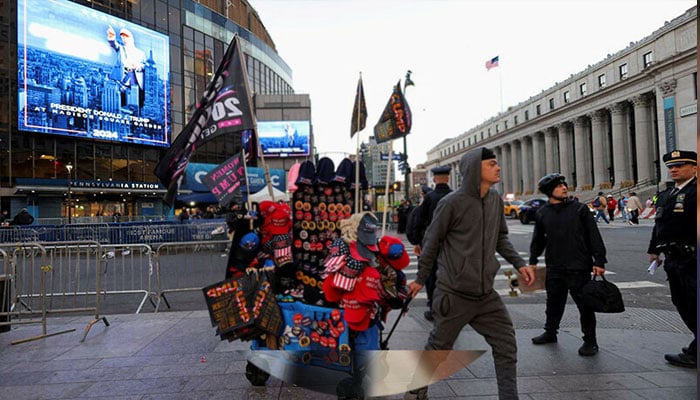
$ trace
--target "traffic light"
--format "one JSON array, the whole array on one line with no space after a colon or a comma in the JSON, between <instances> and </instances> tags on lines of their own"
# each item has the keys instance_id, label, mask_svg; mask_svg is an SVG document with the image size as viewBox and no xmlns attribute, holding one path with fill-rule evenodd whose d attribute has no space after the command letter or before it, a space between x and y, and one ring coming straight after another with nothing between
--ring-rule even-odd
<instances>
[{"instance_id":1,"label":"traffic light","mask_svg":"<svg viewBox=\"0 0 700 400\"><path fill-rule=\"evenodd\" d=\"M401 189L401 183L397 181L398 182L394 182L392 186L394 191L400 191Z\"/></svg>"}]
</instances>

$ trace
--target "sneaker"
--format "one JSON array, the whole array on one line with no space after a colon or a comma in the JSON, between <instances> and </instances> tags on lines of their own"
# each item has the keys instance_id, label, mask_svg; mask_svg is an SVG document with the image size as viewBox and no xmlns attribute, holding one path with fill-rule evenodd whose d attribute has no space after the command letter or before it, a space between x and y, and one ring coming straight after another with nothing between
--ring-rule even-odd
<instances>
[{"instance_id":1,"label":"sneaker","mask_svg":"<svg viewBox=\"0 0 700 400\"><path fill-rule=\"evenodd\" d=\"M546 331L542 334L531 339L533 344L538 345L550 343L556 343L557 341L557 335L554 333Z\"/></svg>"},{"instance_id":2,"label":"sneaker","mask_svg":"<svg viewBox=\"0 0 700 400\"><path fill-rule=\"evenodd\" d=\"M426 310L424 314L424 318L429 321L434 321L434 318L432 310Z\"/></svg>"},{"instance_id":3,"label":"sneaker","mask_svg":"<svg viewBox=\"0 0 700 400\"><path fill-rule=\"evenodd\" d=\"M428 389L427 387L423 387L418 389L412 390L404 394L404 400L427 400L428 398L427 393Z\"/></svg>"},{"instance_id":4,"label":"sneaker","mask_svg":"<svg viewBox=\"0 0 700 400\"><path fill-rule=\"evenodd\" d=\"M682 349L682 353L690 356L694 356L695 355L694 353L690 351L689 347L683 347Z\"/></svg>"},{"instance_id":5,"label":"sneaker","mask_svg":"<svg viewBox=\"0 0 700 400\"><path fill-rule=\"evenodd\" d=\"M589 356L593 356L598 353L599 348L598 348L597 344L592 343L584 342L582 346L580 347L578 351L579 355L588 357Z\"/></svg>"},{"instance_id":6,"label":"sneaker","mask_svg":"<svg viewBox=\"0 0 700 400\"><path fill-rule=\"evenodd\" d=\"M682 353L678 354L667 354L663 357L672 365L687 368L697 368L697 362L695 357Z\"/></svg>"}]
</instances>

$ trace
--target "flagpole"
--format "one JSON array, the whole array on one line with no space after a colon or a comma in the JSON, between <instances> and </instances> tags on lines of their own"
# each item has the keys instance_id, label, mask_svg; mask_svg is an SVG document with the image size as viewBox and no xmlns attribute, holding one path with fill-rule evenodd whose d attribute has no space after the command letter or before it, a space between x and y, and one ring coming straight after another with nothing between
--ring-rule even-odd
<instances>
[{"instance_id":1,"label":"flagpole","mask_svg":"<svg viewBox=\"0 0 700 400\"><path fill-rule=\"evenodd\" d=\"M254 100L252 98L249 106L253 124L253 132L251 136L255 138L257 150L259 156L262 164L266 181L268 192L272 201L275 201L274 193L272 187L270 172L265 160L258 134L257 121L253 105ZM247 93L251 93L248 80L247 68L246 63L241 62L243 73L245 78L244 80ZM248 193L248 209L251 210L249 183L247 179L247 170L246 172L246 189ZM240 43L240 38L236 34L235 39L242 53L242 50Z\"/></svg>"},{"instance_id":2,"label":"flagpole","mask_svg":"<svg viewBox=\"0 0 700 400\"><path fill-rule=\"evenodd\" d=\"M499 77L499 82L500 102L500 111L502 114L504 110L503 105L503 96L502 83L501 68L497 68L500 70L498 71ZM499 61L499 65L500 67L500 63Z\"/></svg>"},{"instance_id":3,"label":"flagpole","mask_svg":"<svg viewBox=\"0 0 700 400\"><path fill-rule=\"evenodd\" d=\"M356 159L355 178L355 213L359 213L361 209L359 203L360 194L361 188L359 181L360 162L361 162L359 155L360 151L360 130L358 130L356 135L356 151L355 155ZM361 93L357 96L357 102L356 106L358 111L357 116L357 125L358 129L360 128L361 111L360 108L361 99L365 94ZM359 78L361 81L362 77L361 71L359 74Z\"/></svg>"},{"instance_id":4,"label":"flagpole","mask_svg":"<svg viewBox=\"0 0 700 400\"><path fill-rule=\"evenodd\" d=\"M389 154L387 162L386 174L385 183L385 198L383 210L382 227L381 236L383 237L385 233L386 224L387 218L387 211L389 199L389 191L390 169L392 165L393 159L393 144L394 140L393 139L389 141Z\"/></svg>"}]
</instances>

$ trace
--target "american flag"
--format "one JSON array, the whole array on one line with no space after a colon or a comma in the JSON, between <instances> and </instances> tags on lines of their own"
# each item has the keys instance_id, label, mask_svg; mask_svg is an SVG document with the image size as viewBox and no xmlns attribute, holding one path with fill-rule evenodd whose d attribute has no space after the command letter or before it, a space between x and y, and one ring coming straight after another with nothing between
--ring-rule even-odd
<instances>
[{"instance_id":1,"label":"american flag","mask_svg":"<svg viewBox=\"0 0 700 400\"><path fill-rule=\"evenodd\" d=\"M346 259L349 253L349 246L340 238L333 241L329 247L329 254L323 263L325 269L324 273L327 274L333 273L346 265Z\"/></svg>"},{"instance_id":2,"label":"american flag","mask_svg":"<svg viewBox=\"0 0 700 400\"><path fill-rule=\"evenodd\" d=\"M486 66L487 71L491 69L499 66L499 56L497 56L489 60L485 63L485 68Z\"/></svg>"}]
</instances>

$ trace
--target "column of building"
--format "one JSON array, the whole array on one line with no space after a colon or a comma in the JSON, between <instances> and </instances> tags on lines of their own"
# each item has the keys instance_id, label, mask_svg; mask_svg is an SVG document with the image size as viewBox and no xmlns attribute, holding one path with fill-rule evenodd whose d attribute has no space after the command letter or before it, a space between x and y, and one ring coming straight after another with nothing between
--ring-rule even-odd
<instances>
[{"instance_id":1,"label":"column of building","mask_svg":"<svg viewBox=\"0 0 700 400\"><path fill-rule=\"evenodd\" d=\"M650 181L652 176L653 166L651 160L654 159L651 149L653 149L651 126L651 117L650 112L651 96L646 93L641 95L635 96L632 100L634 107L635 130L636 138L637 170L637 176L638 182Z\"/></svg>"},{"instance_id":2,"label":"column of building","mask_svg":"<svg viewBox=\"0 0 700 400\"><path fill-rule=\"evenodd\" d=\"M512 191L517 194L522 194L522 188L520 183L521 179L520 169L521 165L518 161L519 161L519 156L521 149L521 144L519 140L513 140L511 143L511 163L510 168L512 179Z\"/></svg>"},{"instance_id":3,"label":"column of building","mask_svg":"<svg viewBox=\"0 0 700 400\"><path fill-rule=\"evenodd\" d=\"M560 171L558 160L558 152L555 145L555 136L557 135L557 131L555 127L546 128L544 133L545 153L545 173L548 174Z\"/></svg>"},{"instance_id":4,"label":"column of building","mask_svg":"<svg viewBox=\"0 0 700 400\"><path fill-rule=\"evenodd\" d=\"M592 183L591 171L592 169L590 153L590 142L588 130L587 119L582 116L574 118L573 127L575 154L575 169L577 190L590 190Z\"/></svg>"},{"instance_id":5,"label":"column of building","mask_svg":"<svg viewBox=\"0 0 700 400\"><path fill-rule=\"evenodd\" d=\"M626 134L626 126L625 128L627 104L623 102L619 102L607 107L611 114L612 126L612 154L614 173L615 187L619 188L624 184L629 184L630 177L627 165L629 158L627 150L625 134Z\"/></svg>"},{"instance_id":6,"label":"column of building","mask_svg":"<svg viewBox=\"0 0 700 400\"><path fill-rule=\"evenodd\" d=\"M557 126L559 134L558 136L559 142L559 162L560 172L565 178L571 187L574 187L576 181L575 179L575 171L572 166L574 162L572 131L571 123L565 122Z\"/></svg>"},{"instance_id":7,"label":"column of building","mask_svg":"<svg viewBox=\"0 0 700 400\"><path fill-rule=\"evenodd\" d=\"M593 182L598 189L607 188L606 183L609 183L610 175L610 162L605 153L606 144L608 139L606 132L607 113L602 110L596 110L588 115L591 121L591 131L593 147L592 151L593 155L593 163L594 171Z\"/></svg>"},{"instance_id":8,"label":"column of building","mask_svg":"<svg viewBox=\"0 0 700 400\"><path fill-rule=\"evenodd\" d=\"M537 183L539 179L545 175L546 155L544 151L545 149L545 140L541 132L535 132L532 137L532 158L531 156L533 167L532 171L533 173L533 193L537 193Z\"/></svg>"},{"instance_id":9,"label":"column of building","mask_svg":"<svg viewBox=\"0 0 700 400\"><path fill-rule=\"evenodd\" d=\"M521 162L521 173L523 185L522 186L522 194L524 195L533 194L532 177L533 162L532 153L532 145L531 141L529 137L524 137L520 139L521 145L521 150L520 154Z\"/></svg>"}]
</instances>

